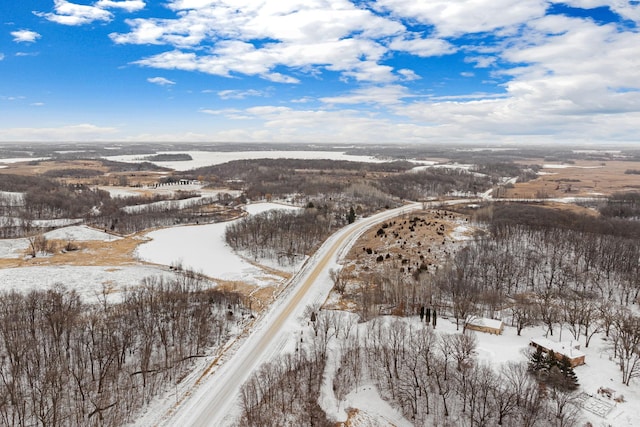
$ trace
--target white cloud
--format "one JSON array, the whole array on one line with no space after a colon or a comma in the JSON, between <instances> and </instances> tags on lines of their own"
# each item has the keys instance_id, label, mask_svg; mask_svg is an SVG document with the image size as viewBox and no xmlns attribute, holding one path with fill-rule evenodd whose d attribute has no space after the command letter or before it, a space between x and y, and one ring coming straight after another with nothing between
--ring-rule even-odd
<instances>
[{"instance_id":1,"label":"white cloud","mask_svg":"<svg viewBox=\"0 0 640 427\"><path fill-rule=\"evenodd\" d=\"M154 84L162 86L168 86L175 85L175 82L170 80L163 77L154 77L150 78L147 78L147 81Z\"/></svg>"},{"instance_id":2,"label":"white cloud","mask_svg":"<svg viewBox=\"0 0 640 427\"><path fill-rule=\"evenodd\" d=\"M2 53L0 53L0 61L4 60L5 59L5 55Z\"/></svg>"},{"instance_id":3,"label":"white cloud","mask_svg":"<svg viewBox=\"0 0 640 427\"><path fill-rule=\"evenodd\" d=\"M389 48L396 51L404 51L420 57L425 57L438 56L455 53L457 48L448 42L440 39L415 37L407 38L407 36L394 38L389 45Z\"/></svg>"},{"instance_id":4,"label":"white cloud","mask_svg":"<svg viewBox=\"0 0 640 427\"><path fill-rule=\"evenodd\" d=\"M375 8L389 11L395 16L406 18L425 24L434 25L437 35L442 37L457 36L464 34L485 32L517 26L537 17L544 16L547 5L546 0L441 0L419 1L393 0L376 0Z\"/></svg>"},{"instance_id":5,"label":"white cloud","mask_svg":"<svg viewBox=\"0 0 640 427\"><path fill-rule=\"evenodd\" d=\"M220 98L225 100L232 99L244 99L247 97L257 97L264 96L264 93L260 91L252 89L247 90L226 90L218 91L217 93Z\"/></svg>"},{"instance_id":6,"label":"white cloud","mask_svg":"<svg viewBox=\"0 0 640 427\"><path fill-rule=\"evenodd\" d=\"M318 75L321 70L337 71L344 77L362 81L386 82L396 79L392 68L381 63L390 49L378 39L398 36L407 29L399 22L378 16L369 10L357 7L348 0L322 0L306 1L298 0L263 2L224 0L213 1L173 0L168 5L177 15L175 19L133 19L127 21L132 30L127 33L114 33L110 36L115 43L150 44L163 44L172 46L173 50L139 60L137 64L157 68L196 71L223 76L239 74L258 76L274 82L295 83L300 81L299 74ZM408 41L397 48L408 49L425 54L429 51L439 54L449 49L445 41ZM212 46L204 50L198 48L205 43Z\"/></svg>"},{"instance_id":7,"label":"white cloud","mask_svg":"<svg viewBox=\"0 0 640 427\"><path fill-rule=\"evenodd\" d=\"M527 64L504 72L513 77L506 87L509 93L526 104L558 114L583 114L640 111L640 101L634 91L640 90L640 84L636 70L640 69L640 58L636 53L636 46L640 46L640 34L633 32L619 32L614 25L598 25L588 20L558 16L548 16L531 23L526 43L509 47L503 54L504 59L514 63Z\"/></svg>"},{"instance_id":8,"label":"white cloud","mask_svg":"<svg viewBox=\"0 0 640 427\"><path fill-rule=\"evenodd\" d=\"M412 70L408 69L401 69L396 72L401 76L402 76L401 80L405 81L409 81L418 80L422 78Z\"/></svg>"},{"instance_id":9,"label":"white cloud","mask_svg":"<svg viewBox=\"0 0 640 427\"><path fill-rule=\"evenodd\" d=\"M13 42L23 43L21 42L31 43L35 42L37 39L42 38L40 34L34 31L23 29L22 30L12 31L10 34L14 37Z\"/></svg>"},{"instance_id":10,"label":"white cloud","mask_svg":"<svg viewBox=\"0 0 640 427\"><path fill-rule=\"evenodd\" d=\"M42 102L35 102L30 104L31 106L40 107L46 105Z\"/></svg>"},{"instance_id":11,"label":"white cloud","mask_svg":"<svg viewBox=\"0 0 640 427\"><path fill-rule=\"evenodd\" d=\"M99 0L95 5L95 7L106 9L107 8L113 8L122 9L128 12L133 12L141 10L145 8L145 2L141 0L125 0L121 1L107 0Z\"/></svg>"},{"instance_id":12,"label":"white cloud","mask_svg":"<svg viewBox=\"0 0 640 427\"><path fill-rule=\"evenodd\" d=\"M84 5L72 3L65 0L54 0L54 13L33 12L38 16L43 17L49 20L60 24L74 26L86 24L96 21L110 21L112 18L112 13L97 6Z\"/></svg>"},{"instance_id":13,"label":"white cloud","mask_svg":"<svg viewBox=\"0 0 640 427\"><path fill-rule=\"evenodd\" d=\"M327 104L380 104L384 105L397 104L404 98L411 96L406 87L398 85L390 85L386 86L378 86L356 89L346 95L341 96L327 97L320 98L321 101Z\"/></svg>"},{"instance_id":14,"label":"white cloud","mask_svg":"<svg viewBox=\"0 0 640 427\"><path fill-rule=\"evenodd\" d=\"M465 62L470 63L474 63L476 68L486 68L490 67L496 63L497 59L495 56L487 56L481 55L479 56L470 56L465 58Z\"/></svg>"},{"instance_id":15,"label":"white cloud","mask_svg":"<svg viewBox=\"0 0 640 427\"><path fill-rule=\"evenodd\" d=\"M59 127L43 128L0 128L0 140L5 141L74 141L103 140L108 138L117 132L117 129L112 127L101 127L91 124L79 124Z\"/></svg>"}]
</instances>

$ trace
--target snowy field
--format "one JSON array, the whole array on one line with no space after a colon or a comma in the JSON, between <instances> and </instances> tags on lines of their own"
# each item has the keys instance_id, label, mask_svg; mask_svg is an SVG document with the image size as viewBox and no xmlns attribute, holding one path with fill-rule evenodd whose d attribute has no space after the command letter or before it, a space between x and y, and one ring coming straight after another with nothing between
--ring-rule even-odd
<instances>
[{"instance_id":1,"label":"snowy field","mask_svg":"<svg viewBox=\"0 0 640 427\"><path fill-rule=\"evenodd\" d=\"M22 162L37 161L49 160L51 158L49 157L25 157L23 158L0 158L0 164L10 164Z\"/></svg>"},{"instance_id":2,"label":"snowy field","mask_svg":"<svg viewBox=\"0 0 640 427\"><path fill-rule=\"evenodd\" d=\"M282 278L264 271L233 251L226 242L224 237L226 228L231 222L218 223L201 225L193 225L168 228L152 232L145 235L152 240L139 246L136 252L139 259L152 263L166 265L180 265L184 268L188 268L217 279L232 281L240 281L261 286L282 282ZM258 203L245 206L250 215L274 209L300 209L296 207L272 203Z\"/></svg>"},{"instance_id":3,"label":"snowy field","mask_svg":"<svg viewBox=\"0 0 640 427\"><path fill-rule=\"evenodd\" d=\"M83 225L79 225L77 226L70 226L61 228L45 233L44 235L47 239L52 240L92 241L104 241L106 242L120 239L120 237Z\"/></svg>"},{"instance_id":4,"label":"snowy field","mask_svg":"<svg viewBox=\"0 0 640 427\"><path fill-rule=\"evenodd\" d=\"M160 152L156 154L189 154L193 160L185 161L151 161L151 163L179 171L184 171L197 168L221 164L236 160L265 159L312 159L345 160L359 162L385 162L370 156L356 156L334 151L253 151L231 152L195 151L172 151L170 152ZM104 158L114 161L134 163L143 162L146 156L134 155L123 155L119 156L109 156Z\"/></svg>"},{"instance_id":5,"label":"snowy field","mask_svg":"<svg viewBox=\"0 0 640 427\"><path fill-rule=\"evenodd\" d=\"M100 301L105 290L109 302L118 302L122 291L126 288L132 288L138 286L141 280L150 276L168 276L174 274L158 267L141 265L123 266L63 266L38 266L0 269L0 291L7 291L16 290L22 292L27 292L38 289L40 290L52 288L55 284L62 284L68 289L74 289L86 303L95 303Z\"/></svg>"}]
</instances>

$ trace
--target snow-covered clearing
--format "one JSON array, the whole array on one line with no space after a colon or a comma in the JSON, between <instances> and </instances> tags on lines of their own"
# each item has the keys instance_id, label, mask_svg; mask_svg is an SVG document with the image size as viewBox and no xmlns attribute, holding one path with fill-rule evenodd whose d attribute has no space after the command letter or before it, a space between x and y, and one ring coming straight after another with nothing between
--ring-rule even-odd
<instances>
[{"instance_id":1,"label":"snow-covered clearing","mask_svg":"<svg viewBox=\"0 0 640 427\"><path fill-rule=\"evenodd\" d=\"M50 159L50 157L24 157L20 158L16 157L17 158L0 158L0 163L6 164L10 164L22 162L37 161L41 161Z\"/></svg>"},{"instance_id":2,"label":"snow-covered clearing","mask_svg":"<svg viewBox=\"0 0 640 427\"><path fill-rule=\"evenodd\" d=\"M44 235L47 239L81 241L111 241L121 239L121 238L87 226L85 225L80 225L76 226L70 226L61 228L45 233Z\"/></svg>"},{"instance_id":3,"label":"snow-covered clearing","mask_svg":"<svg viewBox=\"0 0 640 427\"><path fill-rule=\"evenodd\" d=\"M345 160L359 162L383 162L385 161L369 156L360 156L350 155L337 151L252 151L230 152L200 151L172 151L168 152L160 152L156 154L189 154L193 160L185 161L151 161L151 163L179 171L184 171L202 167L221 164L236 160L265 159L312 159ZM143 162L147 156L133 155L121 155L104 157L109 160L123 162L136 163Z\"/></svg>"},{"instance_id":4,"label":"snow-covered clearing","mask_svg":"<svg viewBox=\"0 0 640 427\"><path fill-rule=\"evenodd\" d=\"M12 259L21 258L29 247L29 243L27 239L21 238L16 239L0 239L0 258L7 258Z\"/></svg>"},{"instance_id":5,"label":"snow-covered clearing","mask_svg":"<svg viewBox=\"0 0 640 427\"><path fill-rule=\"evenodd\" d=\"M350 426L357 427L381 427L385 426L394 427L411 427L414 425L406 419L399 411L395 409L386 401L382 399L379 392L375 386L370 384L359 387L348 394L340 404L347 408L357 409L357 414L350 419Z\"/></svg>"},{"instance_id":6,"label":"snow-covered clearing","mask_svg":"<svg viewBox=\"0 0 640 427\"><path fill-rule=\"evenodd\" d=\"M201 225L193 225L168 228L152 232L146 235L152 240L139 246L136 253L139 259L149 262L166 265L179 265L218 279L229 281L240 281L254 285L263 286L282 282L283 278L259 268L240 255L234 252L225 240L225 231L229 222ZM274 209L300 209L296 207L272 203L258 203L244 207L251 215Z\"/></svg>"},{"instance_id":7,"label":"snow-covered clearing","mask_svg":"<svg viewBox=\"0 0 640 427\"><path fill-rule=\"evenodd\" d=\"M138 205L124 206L122 210L128 213L136 213L148 210L178 210L187 208L193 206L212 203L216 201L218 197L201 195L185 199L175 200L167 200Z\"/></svg>"},{"instance_id":8,"label":"snow-covered clearing","mask_svg":"<svg viewBox=\"0 0 640 427\"><path fill-rule=\"evenodd\" d=\"M157 267L140 265L128 266L66 266L38 266L0 269L0 291L16 290L22 292L28 292L32 290L38 290L49 289L57 284L62 284L68 289L73 289L79 294L83 301L90 303L99 302L103 292L107 295L109 301L119 302L120 295L124 288L132 288L138 286L141 280L150 276L166 276L173 274Z\"/></svg>"}]
</instances>

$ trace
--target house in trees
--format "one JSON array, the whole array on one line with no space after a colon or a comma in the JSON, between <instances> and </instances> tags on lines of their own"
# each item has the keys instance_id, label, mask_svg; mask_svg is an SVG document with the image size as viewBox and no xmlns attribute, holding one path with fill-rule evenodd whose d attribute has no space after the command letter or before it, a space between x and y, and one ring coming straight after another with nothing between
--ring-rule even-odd
<instances>
[{"instance_id":1,"label":"house in trees","mask_svg":"<svg viewBox=\"0 0 640 427\"><path fill-rule=\"evenodd\" d=\"M561 360L565 355L570 362L572 367L574 367L585 364L585 353L582 352L578 343L573 341L556 342L543 337L532 338L529 345L536 348L546 353L553 351L557 359Z\"/></svg>"},{"instance_id":2,"label":"house in trees","mask_svg":"<svg viewBox=\"0 0 640 427\"><path fill-rule=\"evenodd\" d=\"M465 330L471 330L488 333L499 335L503 333L504 326L503 322L500 320L471 316L466 319L464 326Z\"/></svg>"}]
</instances>

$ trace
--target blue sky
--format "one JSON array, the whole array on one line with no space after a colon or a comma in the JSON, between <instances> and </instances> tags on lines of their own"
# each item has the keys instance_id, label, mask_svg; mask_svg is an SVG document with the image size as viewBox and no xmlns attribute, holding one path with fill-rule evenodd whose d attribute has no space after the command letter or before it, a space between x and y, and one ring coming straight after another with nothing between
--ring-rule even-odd
<instances>
[{"instance_id":1,"label":"blue sky","mask_svg":"<svg viewBox=\"0 0 640 427\"><path fill-rule=\"evenodd\" d=\"M598 145L637 143L640 135L640 6L638 1L605 0L568 0L561 2L537 0L379 0L375 1L319 0L75 0L24 0L0 2L0 141L107 141L417 143L459 143L502 144L561 143Z\"/></svg>"}]
</instances>

